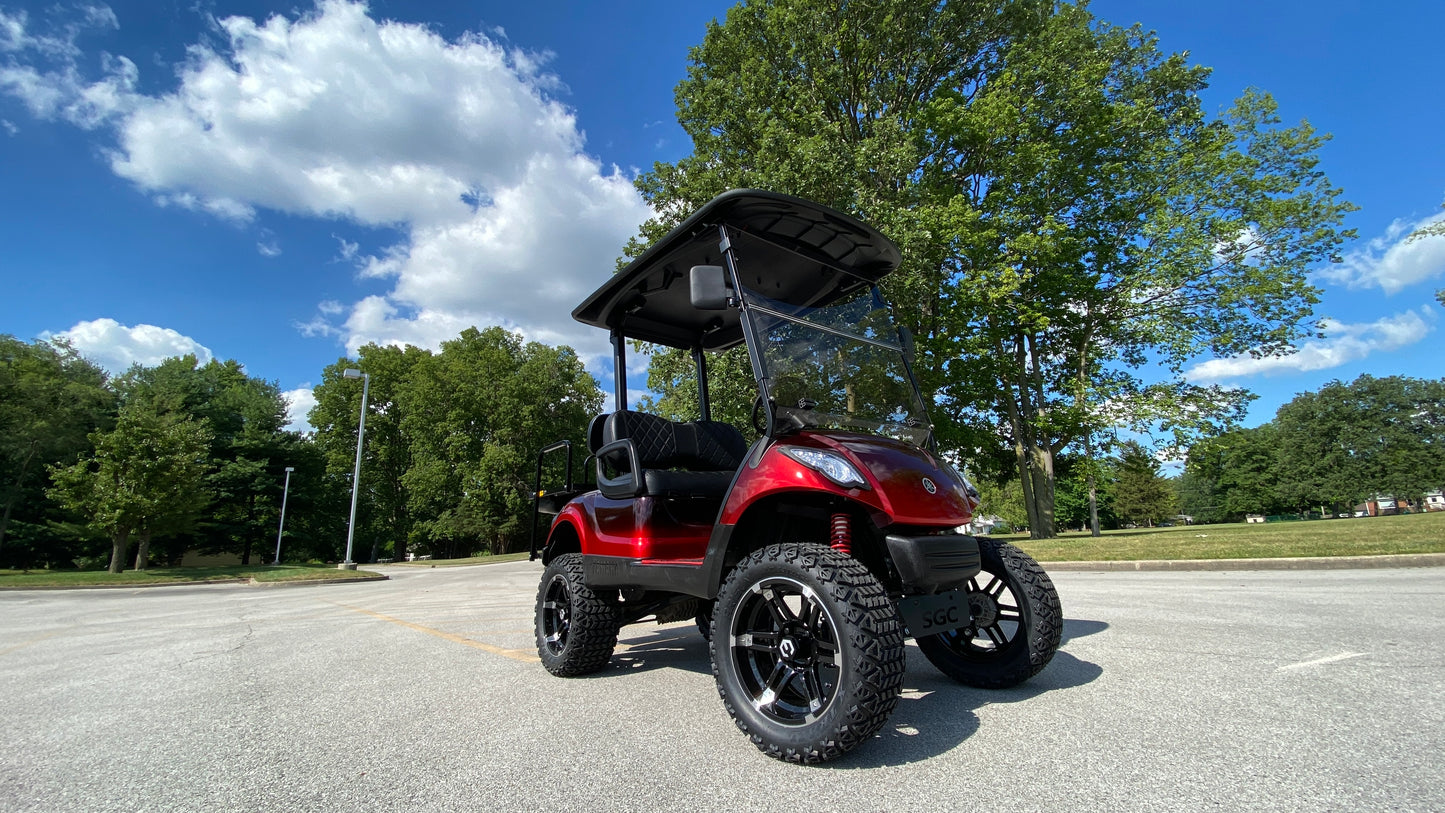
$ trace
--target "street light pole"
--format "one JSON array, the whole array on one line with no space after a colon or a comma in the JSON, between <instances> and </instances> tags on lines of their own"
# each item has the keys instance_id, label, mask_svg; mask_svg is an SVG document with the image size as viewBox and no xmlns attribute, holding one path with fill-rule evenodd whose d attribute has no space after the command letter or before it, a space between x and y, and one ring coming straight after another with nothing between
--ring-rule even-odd
<instances>
[{"instance_id":1,"label":"street light pole","mask_svg":"<svg viewBox=\"0 0 1445 813\"><path fill-rule=\"evenodd\" d=\"M282 535L284 531L284 524L287 500L289 493L289 480L294 467L285 467L285 483L283 487L283 503L281 509L277 540L276 551L273 560L273 565L280 565L280 560L282 539Z\"/></svg>"},{"instance_id":2,"label":"street light pole","mask_svg":"<svg viewBox=\"0 0 1445 813\"><path fill-rule=\"evenodd\" d=\"M343 377L350 379L360 378L364 381L359 424L357 448L353 480L353 490L348 528L348 534L345 560L337 568L355 570L357 566L352 560L355 522L359 489L367 400L369 392L369 375L355 368L343 370Z\"/></svg>"}]
</instances>

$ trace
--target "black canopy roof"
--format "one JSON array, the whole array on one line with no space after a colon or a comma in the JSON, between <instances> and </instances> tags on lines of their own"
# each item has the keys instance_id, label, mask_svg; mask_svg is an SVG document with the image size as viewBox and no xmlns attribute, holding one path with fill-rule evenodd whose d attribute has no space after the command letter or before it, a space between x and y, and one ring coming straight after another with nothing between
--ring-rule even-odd
<instances>
[{"instance_id":1,"label":"black canopy roof","mask_svg":"<svg viewBox=\"0 0 1445 813\"><path fill-rule=\"evenodd\" d=\"M891 240L849 215L794 197L759 190L743 189L728 191L713 199L599 288L573 311L573 318L585 324L621 332L626 337L679 348L724 349L743 341L738 310L706 311L692 308L689 294L689 269L696 265L723 265L718 226L727 225L743 284L777 300L800 305L821 306L896 269L902 257Z\"/></svg>"}]
</instances>

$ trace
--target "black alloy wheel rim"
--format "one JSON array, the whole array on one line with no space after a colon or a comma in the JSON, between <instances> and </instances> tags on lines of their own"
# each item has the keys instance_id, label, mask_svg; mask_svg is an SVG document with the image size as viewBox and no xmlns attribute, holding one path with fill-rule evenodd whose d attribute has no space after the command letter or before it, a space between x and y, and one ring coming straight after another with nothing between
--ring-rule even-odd
<instances>
[{"instance_id":1,"label":"black alloy wheel rim","mask_svg":"<svg viewBox=\"0 0 1445 813\"><path fill-rule=\"evenodd\" d=\"M544 598L542 608L542 631L545 644L551 653L558 654L565 648L570 628L570 609L571 595L564 574L556 574L549 583Z\"/></svg>"},{"instance_id":2,"label":"black alloy wheel rim","mask_svg":"<svg viewBox=\"0 0 1445 813\"><path fill-rule=\"evenodd\" d=\"M837 625L817 594L810 588L788 577L768 577L754 584L741 599L732 624L730 648L732 661L746 696L743 700L771 721L794 727L811 723L826 711L837 695L841 666Z\"/></svg>"},{"instance_id":3,"label":"black alloy wheel rim","mask_svg":"<svg viewBox=\"0 0 1445 813\"><path fill-rule=\"evenodd\" d=\"M971 657L989 659L1002 657L1022 640L1025 626L1018 596L1003 576L985 571L968 581L967 594L973 621L969 626L941 634L943 640L956 650Z\"/></svg>"}]
</instances>

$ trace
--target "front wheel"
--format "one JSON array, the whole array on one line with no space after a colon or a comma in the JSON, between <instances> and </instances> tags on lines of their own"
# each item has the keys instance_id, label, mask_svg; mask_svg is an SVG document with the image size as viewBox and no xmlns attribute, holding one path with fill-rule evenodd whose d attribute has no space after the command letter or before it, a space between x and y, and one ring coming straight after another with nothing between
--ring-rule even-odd
<instances>
[{"instance_id":1,"label":"front wheel","mask_svg":"<svg viewBox=\"0 0 1445 813\"><path fill-rule=\"evenodd\" d=\"M966 585L972 620L969 627L916 639L921 651L938 670L966 685L982 688L1005 688L1017 685L1041 671L1051 660L1061 642L1062 612L1057 592L1047 574L1030 556L1012 545L995 540L979 538L982 571Z\"/></svg>"},{"instance_id":2,"label":"front wheel","mask_svg":"<svg viewBox=\"0 0 1445 813\"><path fill-rule=\"evenodd\" d=\"M732 571L716 598L710 645L718 691L737 726L767 755L790 762L819 762L839 757L873 735L885 723L899 699L905 664L902 628L896 608L877 579L852 557L818 544L784 544L755 552Z\"/></svg>"},{"instance_id":3,"label":"front wheel","mask_svg":"<svg viewBox=\"0 0 1445 813\"><path fill-rule=\"evenodd\" d=\"M594 592L585 584L581 554L570 553L557 556L544 570L536 605L536 636L539 658L546 669L555 676L569 677L593 673L607 665L615 648L620 622L617 602Z\"/></svg>"}]
</instances>

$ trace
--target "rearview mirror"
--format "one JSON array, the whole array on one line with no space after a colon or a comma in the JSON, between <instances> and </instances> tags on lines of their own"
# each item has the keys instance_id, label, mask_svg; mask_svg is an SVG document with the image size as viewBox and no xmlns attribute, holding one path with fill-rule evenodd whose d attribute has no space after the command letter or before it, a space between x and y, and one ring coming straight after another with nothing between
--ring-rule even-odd
<instances>
[{"instance_id":1,"label":"rearview mirror","mask_svg":"<svg viewBox=\"0 0 1445 813\"><path fill-rule=\"evenodd\" d=\"M721 310L726 308L729 300L729 291L726 281L725 269L721 266L701 265L690 268L690 295L692 307L701 310Z\"/></svg>"}]
</instances>

